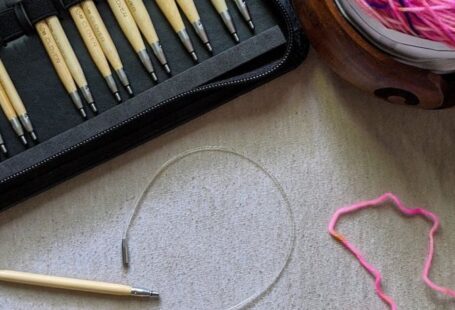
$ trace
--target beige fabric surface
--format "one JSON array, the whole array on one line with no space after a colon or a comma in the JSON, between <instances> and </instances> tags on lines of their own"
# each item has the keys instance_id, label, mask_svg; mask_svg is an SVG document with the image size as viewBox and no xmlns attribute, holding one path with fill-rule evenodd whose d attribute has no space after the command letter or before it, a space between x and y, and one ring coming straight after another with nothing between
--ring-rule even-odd
<instances>
[{"instance_id":1,"label":"beige fabric surface","mask_svg":"<svg viewBox=\"0 0 455 310\"><path fill-rule=\"evenodd\" d=\"M289 225L283 203L275 188L256 168L237 158L226 154L199 154L181 161L166 171L149 193L131 232L131 268L128 272L121 267L120 244L123 230L134 202L154 173L164 162L182 152L198 147L217 145L234 149L259 162L276 176L289 196L295 216L297 231L296 247L289 266L275 287L254 305L253 309L386 309L374 293L371 279L351 256L329 237L326 231L329 218L338 207L363 199L373 198L387 191L393 191L411 206L425 206L442 216L442 231L437 237L437 252L432 277L439 283L455 288L455 175L454 171L455 111L424 111L380 102L340 80L311 52L309 59L298 69L204 116L30 200L0 215L0 268L134 284L154 288L162 294L161 302L96 296L5 284L0 284L0 309L227 309L267 284L283 261L289 241ZM389 208L362 213L344 220L340 227L384 273L386 291L396 298L400 309L454 309L455 302L429 291L420 280L428 223L419 219L407 220Z\"/></svg>"}]
</instances>

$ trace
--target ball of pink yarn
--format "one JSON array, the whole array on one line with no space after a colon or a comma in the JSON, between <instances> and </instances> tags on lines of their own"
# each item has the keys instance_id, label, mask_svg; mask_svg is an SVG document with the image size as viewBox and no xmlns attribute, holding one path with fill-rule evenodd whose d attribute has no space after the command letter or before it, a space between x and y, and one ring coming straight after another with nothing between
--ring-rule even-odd
<instances>
[{"instance_id":1,"label":"ball of pink yarn","mask_svg":"<svg viewBox=\"0 0 455 310\"><path fill-rule=\"evenodd\" d=\"M377 19L387 28L408 34L437 42L444 43L449 45L455 48L455 0L356 0L359 5L370 15Z\"/></svg>"}]
</instances>

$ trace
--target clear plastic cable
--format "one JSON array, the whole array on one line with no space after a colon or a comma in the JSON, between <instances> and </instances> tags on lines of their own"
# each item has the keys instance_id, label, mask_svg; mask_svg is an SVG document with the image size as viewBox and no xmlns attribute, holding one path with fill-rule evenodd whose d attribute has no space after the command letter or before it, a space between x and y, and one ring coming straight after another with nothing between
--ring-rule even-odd
<instances>
[{"instance_id":1,"label":"clear plastic cable","mask_svg":"<svg viewBox=\"0 0 455 310\"><path fill-rule=\"evenodd\" d=\"M234 155L249 163L255 167L271 180L274 186L280 194L283 200L288 215L289 239L289 244L284 260L273 276L270 282L249 297L238 303L226 309L229 310L241 309L255 302L269 292L274 285L279 281L290 262L295 247L296 239L296 235L295 220L290 201L279 181L266 169L258 163L251 159L233 150L221 147L213 146L208 146L189 150L180 154L163 164L153 177L135 203L131 214L124 231L122 243L122 249L123 261L125 265L129 264L128 242L129 236L129 232L145 200L146 195L163 173L170 167L183 159L199 153L210 152L216 152Z\"/></svg>"}]
</instances>

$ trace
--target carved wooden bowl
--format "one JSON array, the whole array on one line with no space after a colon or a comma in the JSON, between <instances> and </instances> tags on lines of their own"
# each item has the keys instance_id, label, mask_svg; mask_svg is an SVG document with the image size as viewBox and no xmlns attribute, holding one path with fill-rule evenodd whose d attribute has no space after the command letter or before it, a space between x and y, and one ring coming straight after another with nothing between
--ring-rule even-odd
<instances>
[{"instance_id":1,"label":"carved wooden bowl","mask_svg":"<svg viewBox=\"0 0 455 310\"><path fill-rule=\"evenodd\" d=\"M376 96L396 104L403 104L415 106L427 109L435 109L448 107L455 104L455 75L440 75L427 70L421 69L396 61L389 55L373 45L357 31L353 27L344 17L333 0L294 0L299 16L312 45L324 61L341 77L358 87L367 91Z\"/></svg>"}]
</instances>

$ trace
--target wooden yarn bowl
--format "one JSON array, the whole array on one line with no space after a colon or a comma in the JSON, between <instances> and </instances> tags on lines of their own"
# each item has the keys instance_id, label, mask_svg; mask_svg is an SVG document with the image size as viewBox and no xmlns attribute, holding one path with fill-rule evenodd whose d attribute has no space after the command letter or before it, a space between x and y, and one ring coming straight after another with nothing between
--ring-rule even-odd
<instances>
[{"instance_id":1,"label":"wooden yarn bowl","mask_svg":"<svg viewBox=\"0 0 455 310\"><path fill-rule=\"evenodd\" d=\"M455 79L448 75L440 75L421 69L400 63L374 46L355 30L340 12L334 0L294 0L300 19L313 46L323 60L340 76L356 86L392 103L410 105L428 109L436 109L448 107L455 104Z\"/></svg>"}]
</instances>

